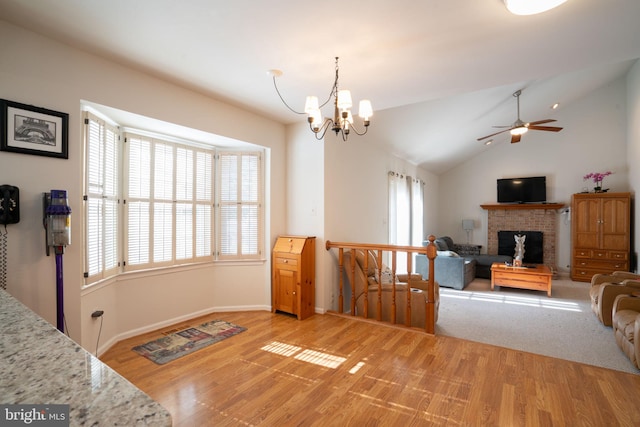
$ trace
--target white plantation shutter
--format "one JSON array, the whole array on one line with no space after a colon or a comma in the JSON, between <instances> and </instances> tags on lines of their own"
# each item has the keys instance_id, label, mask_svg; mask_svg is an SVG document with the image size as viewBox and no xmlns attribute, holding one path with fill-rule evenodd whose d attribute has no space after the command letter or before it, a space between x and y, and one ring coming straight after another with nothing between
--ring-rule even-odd
<instances>
[{"instance_id":1,"label":"white plantation shutter","mask_svg":"<svg viewBox=\"0 0 640 427\"><path fill-rule=\"evenodd\" d=\"M89 284L118 273L118 214L119 138L119 130L89 112L84 112L85 122L86 184L85 193L85 271L86 283Z\"/></svg>"},{"instance_id":2,"label":"white plantation shutter","mask_svg":"<svg viewBox=\"0 0 640 427\"><path fill-rule=\"evenodd\" d=\"M145 132L128 132L124 134L124 154L120 165L120 132L117 128L86 111L85 148L86 152L85 225L85 273L87 285L120 272L120 260L124 259L124 271L130 271L197 262L219 260L260 259L262 255L263 233L263 185L261 152L221 151L217 156L215 147L159 136ZM122 179L123 202L121 210L119 201L120 179ZM120 228L120 217L124 227Z\"/></svg>"},{"instance_id":3,"label":"white plantation shutter","mask_svg":"<svg viewBox=\"0 0 640 427\"><path fill-rule=\"evenodd\" d=\"M212 229L213 181L213 153L209 152L198 151L196 154L195 175L196 176L195 195L195 257L204 257L212 255Z\"/></svg>"},{"instance_id":4,"label":"white plantation shutter","mask_svg":"<svg viewBox=\"0 0 640 427\"><path fill-rule=\"evenodd\" d=\"M261 196L262 192L261 167L261 157L259 153L251 152L224 152L219 155L218 179L219 189L219 229L218 246L220 259L247 259L260 257L262 206Z\"/></svg>"},{"instance_id":5,"label":"white plantation shutter","mask_svg":"<svg viewBox=\"0 0 640 427\"><path fill-rule=\"evenodd\" d=\"M131 135L126 135L126 162L128 174L125 193L126 231L126 247L125 251L126 269L131 269L135 266L139 267L147 267L151 261L150 239L151 233L151 213L150 209L151 185L151 151L152 141Z\"/></svg>"},{"instance_id":6,"label":"white plantation shutter","mask_svg":"<svg viewBox=\"0 0 640 427\"><path fill-rule=\"evenodd\" d=\"M214 151L210 149L197 148L163 140L127 133L128 187L126 194L127 228L126 270L130 270L208 260L212 260L212 223Z\"/></svg>"}]
</instances>

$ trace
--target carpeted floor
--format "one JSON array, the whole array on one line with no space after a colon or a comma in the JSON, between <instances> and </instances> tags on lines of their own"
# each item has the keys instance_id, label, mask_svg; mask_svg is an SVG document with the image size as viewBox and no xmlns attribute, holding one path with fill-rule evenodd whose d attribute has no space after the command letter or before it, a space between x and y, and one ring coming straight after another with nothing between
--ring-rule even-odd
<instances>
[{"instance_id":1,"label":"carpeted floor","mask_svg":"<svg viewBox=\"0 0 640 427\"><path fill-rule=\"evenodd\" d=\"M475 279L462 291L441 287L439 317L436 327L436 334L456 337L608 368L640 375L628 359L616 344L612 328L602 325L591 310L588 292L589 284L554 278L552 285L552 297L548 298L545 292L496 287L495 291L491 292L489 279Z\"/></svg>"}]
</instances>

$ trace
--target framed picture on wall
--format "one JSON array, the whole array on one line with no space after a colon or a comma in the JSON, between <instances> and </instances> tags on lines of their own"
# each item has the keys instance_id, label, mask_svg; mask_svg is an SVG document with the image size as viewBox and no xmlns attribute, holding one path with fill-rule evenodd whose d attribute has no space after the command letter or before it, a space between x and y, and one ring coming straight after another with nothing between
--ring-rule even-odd
<instances>
[{"instance_id":1,"label":"framed picture on wall","mask_svg":"<svg viewBox=\"0 0 640 427\"><path fill-rule=\"evenodd\" d=\"M68 159L68 114L6 100L0 98L0 110L1 114L0 121L0 151L5 151Z\"/></svg>"}]
</instances>

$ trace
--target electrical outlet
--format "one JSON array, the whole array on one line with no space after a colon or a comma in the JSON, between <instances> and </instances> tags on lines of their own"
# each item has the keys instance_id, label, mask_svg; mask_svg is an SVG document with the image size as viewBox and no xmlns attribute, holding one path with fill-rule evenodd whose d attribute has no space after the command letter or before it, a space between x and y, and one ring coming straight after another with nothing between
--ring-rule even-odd
<instances>
[{"instance_id":1,"label":"electrical outlet","mask_svg":"<svg viewBox=\"0 0 640 427\"><path fill-rule=\"evenodd\" d=\"M104 312L103 310L95 310L91 315L92 318L98 318L103 316Z\"/></svg>"}]
</instances>

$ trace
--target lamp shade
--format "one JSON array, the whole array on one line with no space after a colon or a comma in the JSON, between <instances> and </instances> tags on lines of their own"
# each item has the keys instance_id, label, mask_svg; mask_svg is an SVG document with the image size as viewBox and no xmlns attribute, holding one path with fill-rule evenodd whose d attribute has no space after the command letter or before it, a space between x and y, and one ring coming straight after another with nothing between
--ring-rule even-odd
<instances>
[{"instance_id":1,"label":"lamp shade","mask_svg":"<svg viewBox=\"0 0 640 427\"><path fill-rule=\"evenodd\" d=\"M544 12L554 8L566 2L566 0L504 0L505 5L510 12L517 15L531 15Z\"/></svg>"},{"instance_id":2,"label":"lamp shade","mask_svg":"<svg viewBox=\"0 0 640 427\"><path fill-rule=\"evenodd\" d=\"M370 100L365 99L360 101L359 106L359 115L362 119L367 120L373 115L373 114L372 106Z\"/></svg>"},{"instance_id":3,"label":"lamp shade","mask_svg":"<svg viewBox=\"0 0 640 427\"><path fill-rule=\"evenodd\" d=\"M521 135L527 132L528 130L529 129L525 126L520 126L515 128L510 131L511 135Z\"/></svg>"},{"instance_id":4,"label":"lamp shade","mask_svg":"<svg viewBox=\"0 0 640 427\"><path fill-rule=\"evenodd\" d=\"M340 110L344 110L348 109L352 107L352 101L351 94L349 90L339 90L338 94L337 105Z\"/></svg>"},{"instance_id":5,"label":"lamp shade","mask_svg":"<svg viewBox=\"0 0 640 427\"><path fill-rule=\"evenodd\" d=\"M469 231L474 229L474 220L470 219L463 219L462 222L462 226L463 230Z\"/></svg>"},{"instance_id":6,"label":"lamp shade","mask_svg":"<svg viewBox=\"0 0 640 427\"><path fill-rule=\"evenodd\" d=\"M304 112L310 115L311 115L312 112L319 109L318 97L314 96L308 96L306 97L305 108Z\"/></svg>"}]
</instances>

